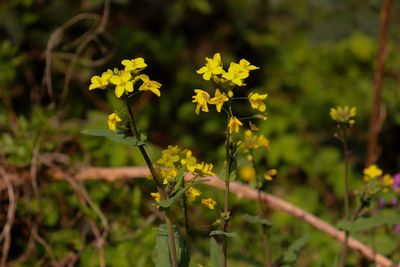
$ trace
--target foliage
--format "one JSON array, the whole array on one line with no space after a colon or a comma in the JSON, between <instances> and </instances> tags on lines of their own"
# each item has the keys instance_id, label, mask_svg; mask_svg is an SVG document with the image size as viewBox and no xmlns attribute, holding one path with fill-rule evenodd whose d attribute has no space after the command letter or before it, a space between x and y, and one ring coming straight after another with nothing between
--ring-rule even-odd
<instances>
[{"instance_id":1,"label":"foliage","mask_svg":"<svg viewBox=\"0 0 400 267\"><path fill-rule=\"evenodd\" d=\"M47 180L48 159L61 168L72 171L81 165L110 166L145 165L137 151L108 139L80 135L83 129L106 129L107 115L122 106L121 100L115 98L115 92L101 91L98 95L88 94L90 78L101 70L115 67L121 58L148 58L147 74L163 84L163 97L158 100L148 94L140 95L134 108L142 114L137 122L139 128L147 129L146 146L152 159L161 155L161 148L173 143L190 148L196 157L215 163L216 173L223 168L224 148L221 144L224 118L208 113L193 117L195 107L190 102L193 88L211 89L209 84L201 82L195 71L202 66L204 57L221 50L227 61L237 61L246 57L258 68L246 86L260 92L268 90L267 120L259 125L260 131L271 141L268 150L255 151L255 162L264 173L272 166L278 170L277 177L263 188L336 225L342 213L343 185L341 148L333 137L334 124L329 117L330 108L339 105L357 106L357 123L349 130L351 151L350 187L352 191L363 186L363 166L371 105L378 34L380 1L355 2L337 1L269 1L253 0L235 1L183 0L165 1L112 1L106 33L84 50L74 69L68 94L62 104L64 78L76 47L74 41L94 25L91 20L80 21L62 35L54 47L51 74L55 101L43 85L46 49L51 32L81 11L101 14L104 1L48 1L14 0L0 3L0 166L29 172L33 159L37 159L40 199L36 199L30 182L17 187L19 195L10 258L15 260L24 253L35 222L39 235L50 245L51 253L35 240L35 252L20 266L31 266L70 259L70 252L80 256L76 264L82 266L100 266L95 234L89 230L94 220L100 231L106 230L98 216L67 182ZM152 253L157 234L152 224L156 207L149 194L155 189L143 181L87 181L80 184L110 221L110 230L104 250L107 266L153 266ZM335 241L282 213L268 211L273 259L277 261L293 243L297 266L312 266L333 258L340 252ZM378 164L389 174L399 171L399 146L400 104L398 91L399 35L391 15L388 56L384 76L383 101L386 116L380 137L381 153ZM386 204L382 207L375 198L370 204L368 218L360 218L343 229L357 228L354 236L399 262L398 245L400 238L391 222L368 221L372 229L363 228L367 219L379 217L381 211L391 218L398 212L398 206ZM230 266L260 266L262 245L251 233L260 233L259 224L243 220L241 216L232 216L230 226L236 233L230 252ZM190 238L197 241L193 258L196 263L208 266L210 242L208 238L209 226L216 218L213 212L191 208L192 220L197 226L190 231ZM232 214L256 214L258 208L255 202L232 199ZM0 226L4 226L8 197L1 190L0 205ZM199 185L204 195L214 195L218 204L223 202L223 194ZM248 163L245 155L238 154L238 179L241 167ZM350 254L348 264L361 265L358 254ZM247 103L236 107L240 116L249 111ZM391 192L383 197L388 204L399 193ZM309 237L307 243L300 246L297 241L306 233ZM111 138L125 141L115 132ZM238 97L247 97L246 93L238 90ZM393 12L399 8L399 3L393 3ZM353 196L352 206L359 204ZM104 58L103 48L109 56ZM247 249L250 243L255 249Z\"/></svg>"}]
</instances>

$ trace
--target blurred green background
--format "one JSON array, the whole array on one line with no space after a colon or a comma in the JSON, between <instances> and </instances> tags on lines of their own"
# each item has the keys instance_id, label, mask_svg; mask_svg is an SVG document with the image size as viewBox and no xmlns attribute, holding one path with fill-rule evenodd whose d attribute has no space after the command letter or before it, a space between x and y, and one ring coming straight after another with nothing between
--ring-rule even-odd
<instances>
[{"instance_id":1,"label":"blurred green background","mask_svg":"<svg viewBox=\"0 0 400 267\"><path fill-rule=\"evenodd\" d=\"M224 152L223 141L224 117L211 112L196 116L191 98L194 89L210 86L195 72L204 64L204 59L219 51L225 64L245 58L261 69L251 73L243 92L244 97L251 88L269 94L267 101L268 120L258 123L261 130L271 141L270 150L258 154L258 162L263 169L276 168L279 174L266 190L334 224L342 217L343 167L340 142L333 137L335 126L329 116L330 107L339 105L357 106L356 126L350 132L352 192L360 186L366 154L366 145L372 102L374 73L378 47L380 1L289 0L173 0L111 1L110 14L105 31L82 51L72 71L67 90L64 85L69 66L85 32L95 26L103 12L104 1L96 0L67 1L25 0L7 0L0 3L0 164L8 168L29 169L34 154L58 153L66 157L65 167L144 165L138 152L107 140L80 135L82 129L106 127L107 114L123 106L111 91L88 92L90 77L120 64L121 59L143 57L149 66L145 71L153 79L163 83L161 98L142 93L136 105L139 126L148 130L150 155L155 160L160 154L160 149L172 143L191 149L199 159L215 163L217 173L222 167ZM36 241L34 251L19 266L51 266L51 261L68 262L70 255L78 255L75 264L79 266L99 266L93 233L87 231L88 220L100 221L93 212L80 204L69 183L49 180L38 172L40 199L35 198L30 183L18 186L19 197L9 260L17 260L25 251L32 226L38 223L38 232L52 248L52 254ZM154 190L146 181L115 181L114 183L94 181L84 183L89 194L105 213L112 226L105 252L107 266L152 266L151 257L155 239L155 223L145 224L155 211L148 193ZM390 14L388 56L384 71L382 108L386 116L379 139L381 147L378 163L386 173L395 174L400 168L400 59L399 2L393 1ZM273 257L278 258L287 247L306 233L308 241L295 266L330 266L341 249L337 243L303 223L281 212L269 211ZM262 266L261 242L253 229L242 220L239 214L256 212L256 203L234 198L232 229L239 235L230 246L231 266ZM207 265L208 250L207 233L217 214L193 207L194 226L190 237L196 242L193 252L197 263ZM400 236L387 227L357 236L380 252L400 261ZM59 27L80 13L95 13L98 17L79 21L49 43L50 36ZM45 86L46 46L52 50L51 70L52 92ZM7 195L2 190L0 225L4 225L8 202ZM353 252L349 259L349 266L369 266ZM222 201L222 193L203 187L202 191ZM236 107L239 113L246 114L251 111L245 105ZM399 212L392 208L382 212Z\"/></svg>"}]
</instances>

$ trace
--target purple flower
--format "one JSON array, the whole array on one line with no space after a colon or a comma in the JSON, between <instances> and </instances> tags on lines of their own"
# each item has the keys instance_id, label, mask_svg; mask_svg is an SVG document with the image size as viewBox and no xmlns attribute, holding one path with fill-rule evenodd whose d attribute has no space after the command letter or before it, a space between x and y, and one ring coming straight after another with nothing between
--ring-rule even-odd
<instances>
[{"instance_id":1,"label":"purple flower","mask_svg":"<svg viewBox=\"0 0 400 267\"><path fill-rule=\"evenodd\" d=\"M391 202L392 206L397 206L398 204L398 200L395 196L394 198L392 198Z\"/></svg>"},{"instance_id":2,"label":"purple flower","mask_svg":"<svg viewBox=\"0 0 400 267\"><path fill-rule=\"evenodd\" d=\"M395 225L395 226L394 230L396 234L400 234L400 224L399 224Z\"/></svg>"},{"instance_id":3,"label":"purple flower","mask_svg":"<svg viewBox=\"0 0 400 267\"><path fill-rule=\"evenodd\" d=\"M393 177L393 183L392 187L393 191L396 191L396 189L400 188L400 172L398 173L396 173Z\"/></svg>"},{"instance_id":4,"label":"purple flower","mask_svg":"<svg viewBox=\"0 0 400 267\"><path fill-rule=\"evenodd\" d=\"M385 200L386 199L380 198L378 202L379 207L383 208L385 205L386 204Z\"/></svg>"}]
</instances>

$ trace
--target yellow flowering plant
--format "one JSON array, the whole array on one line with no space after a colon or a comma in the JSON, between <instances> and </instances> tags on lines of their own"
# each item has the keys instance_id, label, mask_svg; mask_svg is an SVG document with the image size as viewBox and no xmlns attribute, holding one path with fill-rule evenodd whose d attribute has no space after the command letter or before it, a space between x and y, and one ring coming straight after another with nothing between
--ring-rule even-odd
<instances>
[{"instance_id":1,"label":"yellow flowering plant","mask_svg":"<svg viewBox=\"0 0 400 267\"><path fill-rule=\"evenodd\" d=\"M351 220L350 211L350 191L349 184L350 152L348 144L348 128L352 127L355 123L356 109L355 107L351 107L345 106L343 107L339 106L335 108L331 108L329 114L331 118L336 124L337 130L334 134L334 137L338 139L342 144L344 159L344 209L343 220ZM345 240L343 244L342 253L341 253L339 266L344 267L346 262L348 246L349 231L345 231Z\"/></svg>"},{"instance_id":2,"label":"yellow flowering plant","mask_svg":"<svg viewBox=\"0 0 400 267\"><path fill-rule=\"evenodd\" d=\"M217 225L221 228L216 232L223 236L222 247L223 254L222 257L222 266L226 266L227 236L231 235L227 232L228 224L230 219L229 196L229 192L230 180L236 177L236 158L238 142L234 140L233 135L239 134L244 124L244 120L248 120L250 124L254 126L251 121L253 119L266 119L266 106L264 102L267 98L268 94L262 94L255 92L251 92L247 93L247 97L235 97L235 94L240 94L244 93L242 88L246 86L246 79L250 76L250 72L260 68L253 65L246 59L242 59L238 62L231 62L226 70L224 67L220 53L215 53L212 58L206 57L206 62L204 66L197 70L197 73L201 75L204 80L212 82L214 90L194 89L195 94L192 98L192 102L196 104L195 108L195 112L198 116L201 112L209 112L209 105L214 106L218 114L222 112L226 114L226 131L225 144L226 148L225 171L225 190L224 207L220 214ZM256 113L250 117L244 118L239 117L234 108L234 101L240 101L244 99L247 101L252 109L256 110ZM215 208L210 201L201 202L210 208Z\"/></svg>"},{"instance_id":3,"label":"yellow flowering plant","mask_svg":"<svg viewBox=\"0 0 400 267\"><path fill-rule=\"evenodd\" d=\"M160 162L160 166L164 163L163 169L156 168L151 161L146 151L146 134L137 128L132 106L136 94L144 91L148 91L160 97L161 93L160 89L162 85L158 82L150 79L150 77L142 72L147 66L143 58L137 58L133 59L124 59L121 63L124 68L104 71L101 75L96 75L91 78L90 90L100 89L104 90L110 88L114 93L117 98L123 98L126 106L120 110L114 112L108 116L107 123L109 129L93 129L82 131L86 134L106 137L114 141L138 147L150 171L153 180L158 192L151 193L151 195L157 203L157 207L163 210L165 216L166 230L168 238L168 252L172 267L178 267L180 259L177 254L177 249L174 237L180 233L175 233L172 221L168 211L169 207L181 197L185 192L189 191L190 199L197 197L199 193L192 187L193 183L191 183L187 186L180 187L178 184L184 185L183 178L186 170L192 170L192 162L189 153L185 158L186 162L182 164L181 157L172 155L171 152L163 152L163 156ZM203 165L195 165L197 174L208 174L212 173L212 168L209 164L203 163ZM167 186L174 178L176 182L175 186L171 188ZM182 166L177 172L175 163L179 161Z\"/></svg>"}]
</instances>

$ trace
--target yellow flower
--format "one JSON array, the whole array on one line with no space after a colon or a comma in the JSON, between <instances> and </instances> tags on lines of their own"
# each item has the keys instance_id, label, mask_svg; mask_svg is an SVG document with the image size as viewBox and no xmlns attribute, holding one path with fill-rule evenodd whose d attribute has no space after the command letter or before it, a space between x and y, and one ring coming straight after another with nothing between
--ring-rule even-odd
<instances>
[{"instance_id":1,"label":"yellow flower","mask_svg":"<svg viewBox=\"0 0 400 267\"><path fill-rule=\"evenodd\" d=\"M139 58L128 60L127 59L123 60L122 60L121 64L125 66L125 70L128 71L133 72L137 70L143 69L148 66L147 65L144 60L143 58L139 57Z\"/></svg>"},{"instance_id":2,"label":"yellow flower","mask_svg":"<svg viewBox=\"0 0 400 267\"><path fill-rule=\"evenodd\" d=\"M277 175L277 170L275 169L271 169L267 171L264 175L264 179L268 181L271 181L273 178L273 176Z\"/></svg>"},{"instance_id":3,"label":"yellow flower","mask_svg":"<svg viewBox=\"0 0 400 267\"><path fill-rule=\"evenodd\" d=\"M175 166L174 163L179 161L180 159L179 154L178 156L179 150L178 146L173 146L169 145L168 148L162 151L162 157L158 160L157 161L158 164L168 167L173 167Z\"/></svg>"},{"instance_id":4,"label":"yellow flower","mask_svg":"<svg viewBox=\"0 0 400 267\"><path fill-rule=\"evenodd\" d=\"M243 80L249 76L249 72L242 68L239 64L235 63L231 63L228 69L228 72L223 73L222 77L236 85L240 86L244 86Z\"/></svg>"},{"instance_id":5,"label":"yellow flower","mask_svg":"<svg viewBox=\"0 0 400 267\"><path fill-rule=\"evenodd\" d=\"M101 77L96 75L91 78L91 83L89 87L89 90L98 89L105 89L109 83L109 80L113 74L114 73L110 70L105 71L107 72L102 73Z\"/></svg>"},{"instance_id":6,"label":"yellow flower","mask_svg":"<svg viewBox=\"0 0 400 267\"><path fill-rule=\"evenodd\" d=\"M189 202L193 202L196 198L196 197L201 195L201 192L197 189L193 187L190 187L186 192L186 196Z\"/></svg>"},{"instance_id":7,"label":"yellow flower","mask_svg":"<svg viewBox=\"0 0 400 267\"><path fill-rule=\"evenodd\" d=\"M148 76L144 74L143 74L139 76L143 83L139 88L139 91L150 91L152 92L159 97L160 97L160 90L159 90L162 85L159 82L150 80Z\"/></svg>"},{"instance_id":8,"label":"yellow flower","mask_svg":"<svg viewBox=\"0 0 400 267\"><path fill-rule=\"evenodd\" d=\"M108 126L111 131L116 131L116 124L121 121L121 119L116 112L113 113L108 116Z\"/></svg>"},{"instance_id":9,"label":"yellow flower","mask_svg":"<svg viewBox=\"0 0 400 267\"><path fill-rule=\"evenodd\" d=\"M382 170L375 165L373 165L375 164L371 165L367 168L365 168L363 172L364 176L364 181L367 182L382 175Z\"/></svg>"},{"instance_id":10,"label":"yellow flower","mask_svg":"<svg viewBox=\"0 0 400 267\"><path fill-rule=\"evenodd\" d=\"M163 180L163 184L168 184L168 182L176 178L177 172L176 168L164 168L160 170L160 175Z\"/></svg>"},{"instance_id":11,"label":"yellow flower","mask_svg":"<svg viewBox=\"0 0 400 267\"><path fill-rule=\"evenodd\" d=\"M261 95L257 93L250 93L248 96L249 101L253 109L257 109L262 112L263 112L266 110L266 106L264 102L263 101L267 99L268 94L263 94Z\"/></svg>"},{"instance_id":12,"label":"yellow flower","mask_svg":"<svg viewBox=\"0 0 400 267\"><path fill-rule=\"evenodd\" d=\"M203 112L208 112L209 110L207 104L210 98L210 95L205 91L199 89L195 89L194 92L197 94L191 98L193 98L192 102L197 104L195 111L196 114L199 114L200 110L200 107Z\"/></svg>"},{"instance_id":13,"label":"yellow flower","mask_svg":"<svg viewBox=\"0 0 400 267\"><path fill-rule=\"evenodd\" d=\"M221 93L219 89L216 89L215 95L214 97L210 99L208 103L216 105L216 108L217 112L220 112L224 103L225 102L229 100L229 98L224 94L226 93Z\"/></svg>"},{"instance_id":14,"label":"yellow flower","mask_svg":"<svg viewBox=\"0 0 400 267\"><path fill-rule=\"evenodd\" d=\"M229 133L234 133L232 132L238 133L239 131L239 127L243 125L243 123L238 119L236 118L238 117L232 116L229 121L228 125Z\"/></svg>"},{"instance_id":15,"label":"yellow flower","mask_svg":"<svg viewBox=\"0 0 400 267\"><path fill-rule=\"evenodd\" d=\"M242 166L239 170L239 175L241 179L248 182L252 181L256 178L256 174L255 170L252 166L248 165L244 165L246 166Z\"/></svg>"},{"instance_id":16,"label":"yellow flower","mask_svg":"<svg viewBox=\"0 0 400 267\"><path fill-rule=\"evenodd\" d=\"M181 164L186 166L186 169L191 172L194 172L196 167L197 167L196 161L197 161L195 157L192 156L192 151L188 150L186 153L186 158L181 159Z\"/></svg>"},{"instance_id":17,"label":"yellow flower","mask_svg":"<svg viewBox=\"0 0 400 267\"><path fill-rule=\"evenodd\" d=\"M153 192L149 194L154 198L154 199L156 202L160 202L161 198L160 193L156 192Z\"/></svg>"},{"instance_id":18,"label":"yellow flower","mask_svg":"<svg viewBox=\"0 0 400 267\"><path fill-rule=\"evenodd\" d=\"M269 141L264 135L260 134L258 138L258 145L267 149L269 148L270 141L269 143Z\"/></svg>"},{"instance_id":19,"label":"yellow flower","mask_svg":"<svg viewBox=\"0 0 400 267\"><path fill-rule=\"evenodd\" d=\"M336 108L331 108L330 113L331 118L335 121L339 123L348 123L351 127L355 122L354 118L356 115L356 108L354 107L349 108L348 106L343 107L339 106Z\"/></svg>"},{"instance_id":20,"label":"yellow flower","mask_svg":"<svg viewBox=\"0 0 400 267\"><path fill-rule=\"evenodd\" d=\"M217 75L222 73L223 71L221 64L221 58L220 53L215 53L212 59L207 57L206 56L206 61L207 61L206 65L201 68L198 70L197 71L198 74L203 74L203 79L208 80L213 76L211 75Z\"/></svg>"},{"instance_id":21,"label":"yellow flower","mask_svg":"<svg viewBox=\"0 0 400 267\"><path fill-rule=\"evenodd\" d=\"M213 176L216 174L212 172L213 166L214 165L210 163L206 163L202 162L201 164L197 164L197 167L196 167L200 172L203 175L208 175Z\"/></svg>"},{"instance_id":22,"label":"yellow flower","mask_svg":"<svg viewBox=\"0 0 400 267\"><path fill-rule=\"evenodd\" d=\"M393 185L394 181L391 175L387 174L385 175L384 175L380 181L382 187L386 188L386 189L391 186Z\"/></svg>"},{"instance_id":23,"label":"yellow flower","mask_svg":"<svg viewBox=\"0 0 400 267\"><path fill-rule=\"evenodd\" d=\"M249 64L251 63L245 59L241 59L239 62L239 64L243 69L247 71L250 71L255 70L260 68L253 65Z\"/></svg>"},{"instance_id":24,"label":"yellow flower","mask_svg":"<svg viewBox=\"0 0 400 267\"><path fill-rule=\"evenodd\" d=\"M216 205L216 202L211 198L206 198L208 199L203 199L202 198L201 203L204 205L208 208L213 210L215 205Z\"/></svg>"},{"instance_id":25,"label":"yellow flower","mask_svg":"<svg viewBox=\"0 0 400 267\"><path fill-rule=\"evenodd\" d=\"M133 81L131 80L131 76L132 77L130 72L124 70L120 72L119 75L115 75L110 78L110 82L116 85L115 89L115 93L118 98L121 97L124 92L133 92L134 88L133 87Z\"/></svg>"}]
</instances>

